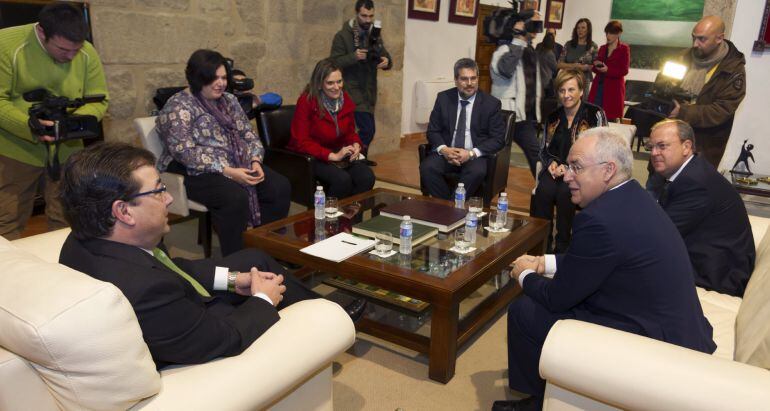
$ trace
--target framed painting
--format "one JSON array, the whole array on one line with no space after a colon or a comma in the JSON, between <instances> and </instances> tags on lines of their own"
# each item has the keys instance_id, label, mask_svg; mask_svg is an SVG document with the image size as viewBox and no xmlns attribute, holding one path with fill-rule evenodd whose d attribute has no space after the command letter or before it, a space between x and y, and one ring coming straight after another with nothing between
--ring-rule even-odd
<instances>
[{"instance_id":1,"label":"framed painting","mask_svg":"<svg viewBox=\"0 0 770 411\"><path fill-rule=\"evenodd\" d=\"M766 0L765 6L761 22L759 35L758 40L754 42L753 51L758 52L762 52L770 49L770 30L768 30L768 26L770 26L770 0Z\"/></svg>"},{"instance_id":2,"label":"framed painting","mask_svg":"<svg viewBox=\"0 0 770 411\"><path fill-rule=\"evenodd\" d=\"M476 25L478 17L478 12L479 0L450 0L450 7L448 21L454 23L473 25Z\"/></svg>"},{"instance_id":3,"label":"framed painting","mask_svg":"<svg viewBox=\"0 0 770 411\"><path fill-rule=\"evenodd\" d=\"M564 14L565 2L567 0L548 0L546 10L545 22L544 24L545 28L552 28L561 29L562 27Z\"/></svg>"},{"instance_id":4,"label":"framed painting","mask_svg":"<svg viewBox=\"0 0 770 411\"><path fill-rule=\"evenodd\" d=\"M408 0L408 18L434 21L438 21L439 17L440 4L440 0Z\"/></svg>"}]
</instances>

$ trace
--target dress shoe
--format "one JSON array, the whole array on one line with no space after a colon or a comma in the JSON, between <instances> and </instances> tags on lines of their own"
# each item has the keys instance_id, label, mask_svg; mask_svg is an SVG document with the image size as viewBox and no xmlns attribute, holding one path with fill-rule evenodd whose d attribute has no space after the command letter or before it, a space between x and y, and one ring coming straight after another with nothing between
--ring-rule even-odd
<instances>
[{"instance_id":1,"label":"dress shoe","mask_svg":"<svg viewBox=\"0 0 770 411\"><path fill-rule=\"evenodd\" d=\"M492 411L540 411L542 408L542 399L535 397L528 397L520 400L505 400L495 401L492 407Z\"/></svg>"},{"instance_id":2,"label":"dress shoe","mask_svg":"<svg viewBox=\"0 0 770 411\"><path fill-rule=\"evenodd\" d=\"M354 323L361 319L366 309L367 304L367 300L363 298L360 298L355 300L346 306L344 308L346 312Z\"/></svg>"},{"instance_id":3,"label":"dress shoe","mask_svg":"<svg viewBox=\"0 0 770 411\"><path fill-rule=\"evenodd\" d=\"M371 167L373 166L377 166L377 162L373 161L369 159L365 159L364 162L367 165Z\"/></svg>"}]
</instances>

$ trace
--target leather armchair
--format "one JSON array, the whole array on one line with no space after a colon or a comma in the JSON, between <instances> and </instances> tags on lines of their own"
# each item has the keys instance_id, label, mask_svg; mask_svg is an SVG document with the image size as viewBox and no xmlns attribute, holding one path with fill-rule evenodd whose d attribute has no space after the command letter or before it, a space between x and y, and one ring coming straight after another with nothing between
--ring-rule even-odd
<instances>
[{"instance_id":1,"label":"leather armchair","mask_svg":"<svg viewBox=\"0 0 770 411\"><path fill-rule=\"evenodd\" d=\"M317 183L312 165L315 160L312 156L285 149L291 137L291 123L295 109L294 104L271 110L258 111L256 118L258 133L266 151L264 162L269 167L288 178L292 185L291 200L305 206L309 209L313 207L313 196Z\"/></svg>"},{"instance_id":2,"label":"leather armchair","mask_svg":"<svg viewBox=\"0 0 770 411\"><path fill-rule=\"evenodd\" d=\"M487 175L476 193L469 193L468 196L481 196L485 207L489 207L493 197L506 188L510 163L510 156L515 126L515 112L502 110L502 114L506 125L505 140L505 145L499 152L486 156L487 162ZM419 162L421 163L426 157L432 148L429 144L420 144L418 148ZM451 187L455 188L459 181L459 173L448 173L444 177ZM420 187L422 194L427 196L429 194L421 182Z\"/></svg>"}]
</instances>

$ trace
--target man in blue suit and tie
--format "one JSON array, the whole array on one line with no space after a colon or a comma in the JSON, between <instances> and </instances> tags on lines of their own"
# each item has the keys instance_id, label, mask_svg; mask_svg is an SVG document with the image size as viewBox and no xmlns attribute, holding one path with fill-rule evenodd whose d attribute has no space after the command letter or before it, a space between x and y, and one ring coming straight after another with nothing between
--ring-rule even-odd
<instances>
[{"instance_id":1,"label":"man in blue suit and tie","mask_svg":"<svg viewBox=\"0 0 770 411\"><path fill-rule=\"evenodd\" d=\"M420 165L420 176L422 184L431 196L450 200L452 196L451 189L443 176L448 173L460 173L459 182L463 183L469 195L474 195L486 176L487 164L487 157L500 151L505 144L505 126L501 111L501 103L497 98L478 90L478 67L475 61L464 57L455 63L454 72L456 87L439 93L432 111L426 134L431 147L431 152Z\"/></svg>"},{"instance_id":2,"label":"man in blue suit and tie","mask_svg":"<svg viewBox=\"0 0 770 411\"><path fill-rule=\"evenodd\" d=\"M492 410L524 410L541 409L545 383L539 376L538 367L542 346L551 327L559 319L577 319L649 337L706 353L712 353L716 347L712 339L712 328L704 316L696 293L692 269L685 245L673 223L645 190L631 177L632 154L625 140L610 129L602 127L583 131L573 146L568 157L568 170L564 177L571 191L571 201L583 208L573 222L573 240L565 254L535 257L524 255L514 262L510 275L522 285L523 295L509 306L508 317L509 387L532 396L520 401L496 401ZM585 352L589 362L593 353Z\"/></svg>"},{"instance_id":3,"label":"man in blue suit and tie","mask_svg":"<svg viewBox=\"0 0 770 411\"><path fill-rule=\"evenodd\" d=\"M653 126L650 137L651 164L663 183L657 197L660 205L678 229L687 247L694 270L696 286L742 298L754 267L755 257L755 245L746 209L742 200L734 188L706 159L694 154L695 140L693 128L687 123L678 119L666 119Z\"/></svg>"}]
</instances>

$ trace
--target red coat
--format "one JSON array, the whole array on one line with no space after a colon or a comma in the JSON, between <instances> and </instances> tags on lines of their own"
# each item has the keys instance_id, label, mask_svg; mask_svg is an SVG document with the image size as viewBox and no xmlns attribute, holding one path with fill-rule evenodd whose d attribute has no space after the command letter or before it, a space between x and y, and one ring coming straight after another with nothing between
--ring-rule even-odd
<instances>
[{"instance_id":1,"label":"red coat","mask_svg":"<svg viewBox=\"0 0 770 411\"><path fill-rule=\"evenodd\" d=\"M622 117L625 97L625 81L624 77L628 74L630 61L630 49L627 44L619 42L617 47L613 52L609 59L607 59L607 45L601 46L598 52L597 60L604 62L607 67L607 73L602 73L593 68L593 71L596 75L591 84L591 88L588 101L594 103L598 87L601 79L604 78L603 87L603 94L602 107L606 114L607 118L611 120Z\"/></svg>"},{"instance_id":2,"label":"red coat","mask_svg":"<svg viewBox=\"0 0 770 411\"><path fill-rule=\"evenodd\" d=\"M337 136L334 122L330 114L323 108L324 112L323 117L319 119L319 109L317 99L308 100L308 95L304 92L297 100L295 112L291 125L291 138L287 147L290 150L310 155L322 161L328 162L328 155L344 147L356 143L364 147L355 129L354 113L355 105L349 95L345 92L343 105L337 116L338 120L340 135Z\"/></svg>"}]
</instances>

